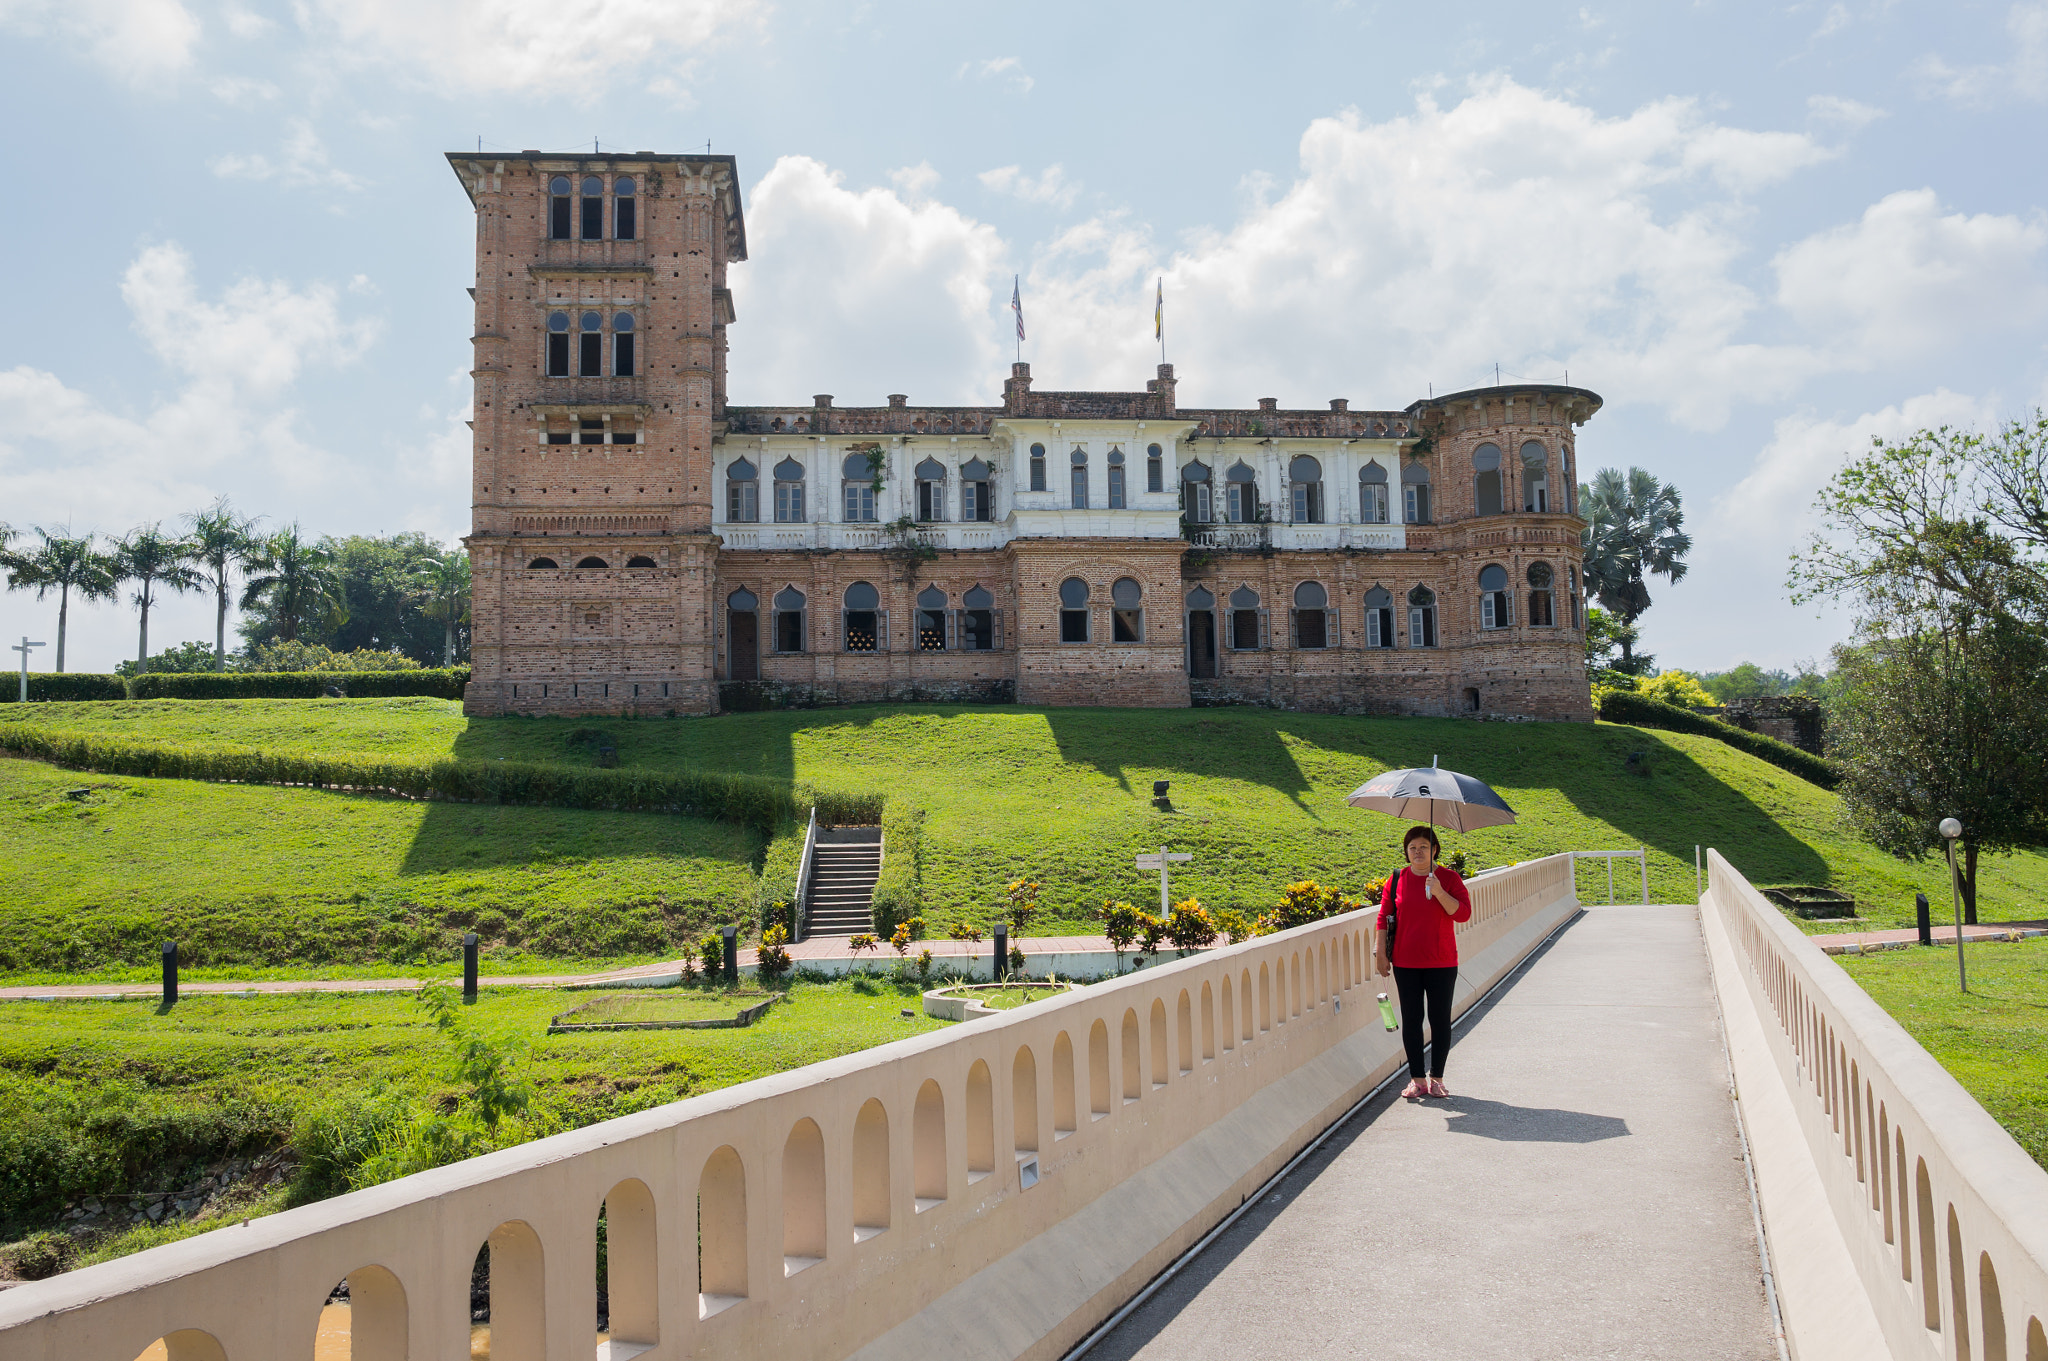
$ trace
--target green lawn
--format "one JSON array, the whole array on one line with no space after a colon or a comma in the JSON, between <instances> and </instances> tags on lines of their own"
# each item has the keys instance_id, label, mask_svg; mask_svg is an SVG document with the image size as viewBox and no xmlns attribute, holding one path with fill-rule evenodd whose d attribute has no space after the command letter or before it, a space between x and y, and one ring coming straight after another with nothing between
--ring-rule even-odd
<instances>
[{"instance_id":1,"label":"green lawn","mask_svg":"<svg viewBox=\"0 0 2048 1361\"><path fill-rule=\"evenodd\" d=\"M2048 938L1966 946L1970 993L1959 993L1955 952L1947 948L1914 949L1840 958L1838 962L2011 1133L2044 1168L2048 1168Z\"/></svg>"}]
</instances>

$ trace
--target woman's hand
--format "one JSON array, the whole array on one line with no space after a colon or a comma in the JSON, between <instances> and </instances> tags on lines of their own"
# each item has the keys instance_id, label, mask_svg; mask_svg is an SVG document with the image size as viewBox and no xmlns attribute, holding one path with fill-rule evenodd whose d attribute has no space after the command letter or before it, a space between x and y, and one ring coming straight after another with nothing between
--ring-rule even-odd
<instances>
[{"instance_id":1,"label":"woman's hand","mask_svg":"<svg viewBox=\"0 0 2048 1361\"><path fill-rule=\"evenodd\" d=\"M1390 961L1384 952L1375 950L1375 965L1378 976L1383 978L1389 976L1391 971Z\"/></svg>"},{"instance_id":2,"label":"woman's hand","mask_svg":"<svg viewBox=\"0 0 2048 1361\"><path fill-rule=\"evenodd\" d=\"M1427 892L1447 914L1455 914L1459 905L1457 900L1443 885L1432 870L1426 881L1425 887Z\"/></svg>"}]
</instances>

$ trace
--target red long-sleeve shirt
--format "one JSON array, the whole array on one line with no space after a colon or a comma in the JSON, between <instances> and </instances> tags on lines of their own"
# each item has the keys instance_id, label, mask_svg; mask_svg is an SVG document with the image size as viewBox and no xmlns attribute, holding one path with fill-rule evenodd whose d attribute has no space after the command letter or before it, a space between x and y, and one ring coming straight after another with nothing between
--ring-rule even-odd
<instances>
[{"instance_id":1,"label":"red long-sleeve shirt","mask_svg":"<svg viewBox=\"0 0 2048 1361\"><path fill-rule=\"evenodd\" d=\"M1428 893L1425 878L1406 867L1394 876L1396 886L1394 905L1397 917L1392 963L1403 968L1453 967L1459 964L1455 924L1469 920L1472 912L1470 892L1457 872L1439 864L1434 871L1440 885L1459 903L1455 914L1446 914L1441 905ZM1387 906L1383 900L1376 924L1383 931L1387 924Z\"/></svg>"}]
</instances>

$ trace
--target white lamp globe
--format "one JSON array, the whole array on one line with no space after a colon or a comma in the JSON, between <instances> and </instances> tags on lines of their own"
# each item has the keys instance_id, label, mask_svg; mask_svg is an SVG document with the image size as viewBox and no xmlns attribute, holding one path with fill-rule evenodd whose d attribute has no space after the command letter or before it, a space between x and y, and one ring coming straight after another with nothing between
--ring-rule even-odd
<instances>
[{"instance_id":1,"label":"white lamp globe","mask_svg":"<svg viewBox=\"0 0 2048 1361\"><path fill-rule=\"evenodd\" d=\"M1958 819L1951 817L1943 819L1939 825L1939 832L1944 838L1953 840L1959 837L1963 829Z\"/></svg>"}]
</instances>

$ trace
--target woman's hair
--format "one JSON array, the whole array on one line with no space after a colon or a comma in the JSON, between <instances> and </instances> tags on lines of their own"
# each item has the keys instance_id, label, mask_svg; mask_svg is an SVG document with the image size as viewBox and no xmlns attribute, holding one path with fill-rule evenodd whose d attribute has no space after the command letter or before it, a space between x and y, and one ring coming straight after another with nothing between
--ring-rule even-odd
<instances>
[{"instance_id":1,"label":"woman's hair","mask_svg":"<svg viewBox=\"0 0 2048 1361\"><path fill-rule=\"evenodd\" d=\"M1410 828L1405 834L1402 841L1404 858L1409 844L1418 839L1426 839L1431 845L1433 858L1441 858L1441 846L1438 836L1432 827L1425 825L1417 825Z\"/></svg>"}]
</instances>

